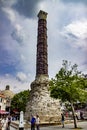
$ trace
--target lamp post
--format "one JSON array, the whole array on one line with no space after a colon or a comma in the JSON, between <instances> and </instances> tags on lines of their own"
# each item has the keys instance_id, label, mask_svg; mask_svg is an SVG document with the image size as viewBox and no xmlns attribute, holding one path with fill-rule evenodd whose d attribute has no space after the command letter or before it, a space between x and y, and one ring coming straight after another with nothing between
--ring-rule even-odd
<instances>
[{"instance_id":1,"label":"lamp post","mask_svg":"<svg viewBox=\"0 0 87 130\"><path fill-rule=\"evenodd\" d=\"M24 122L23 111L20 112L20 117L19 126L19 130L24 130Z\"/></svg>"}]
</instances>

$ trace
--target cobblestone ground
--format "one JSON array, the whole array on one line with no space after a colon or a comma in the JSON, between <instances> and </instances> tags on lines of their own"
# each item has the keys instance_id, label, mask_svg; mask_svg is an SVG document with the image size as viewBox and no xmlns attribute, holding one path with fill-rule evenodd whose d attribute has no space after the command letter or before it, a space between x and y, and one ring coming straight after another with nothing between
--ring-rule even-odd
<instances>
[{"instance_id":1,"label":"cobblestone ground","mask_svg":"<svg viewBox=\"0 0 87 130\"><path fill-rule=\"evenodd\" d=\"M60 125L52 126L40 127L40 130L73 130L71 129L76 130L87 130L87 121L83 121L85 122L78 122L78 126L79 128L78 129L74 129L74 124L73 123L69 124L65 124L65 128L61 128L63 127ZM29 130L30 130L30 129L29 128Z\"/></svg>"}]
</instances>

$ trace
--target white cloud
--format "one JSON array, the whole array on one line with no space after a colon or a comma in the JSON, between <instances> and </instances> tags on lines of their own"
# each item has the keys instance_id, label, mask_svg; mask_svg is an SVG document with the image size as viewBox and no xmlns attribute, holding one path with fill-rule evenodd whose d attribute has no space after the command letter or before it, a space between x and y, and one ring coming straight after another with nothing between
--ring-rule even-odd
<instances>
[{"instance_id":1,"label":"white cloud","mask_svg":"<svg viewBox=\"0 0 87 130\"><path fill-rule=\"evenodd\" d=\"M17 31L21 31L23 29L21 25L17 24L15 24L15 28Z\"/></svg>"},{"instance_id":2,"label":"white cloud","mask_svg":"<svg viewBox=\"0 0 87 130\"><path fill-rule=\"evenodd\" d=\"M8 7L6 6L10 7L16 3L18 1L16 0L10 0L12 1L6 0L0 0L1 4L5 7Z\"/></svg>"},{"instance_id":3,"label":"white cloud","mask_svg":"<svg viewBox=\"0 0 87 130\"><path fill-rule=\"evenodd\" d=\"M12 38L17 41L17 42L22 44L25 43L27 36L25 29L23 28L21 24L22 16L19 16L18 12L17 12L13 9L10 7L2 7L2 11L3 10L10 21L12 26L13 26L13 31L11 33Z\"/></svg>"},{"instance_id":4,"label":"white cloud","mask_svg":"<svg viewBox=\"0 0 87 130\"><path fill-rule=\"evenodd\" d=\"M8 20L9 18L12 23L16 21L16 16L14 10L10 9L12 8L6 7L4 8L3 6L2 10L8 15L6 15L8 18Z\"/></svg>"},{"instance_id":5,"label":"white cloud","mask_svg":"<svg viewBox=\"0 0 87 130\"><path fill-rule=\"evenodd\" d=\"M61 36L62 34L64 38L65 36L66 40L67 41L68 41L69 45L72 45L71 46L79 48L79 47L85 50L87 50L86 48L87 46L86 40L87 38L87 19L83 19L85 20L76 21L72 21L74 22L67 24L69 25L63 26L65 27L61 30L63 31L59 33L61 33ZM72 42L74 44L71 44Z\"/></svg>"},{"instance_id":6,"label":"white cloud","mask_svg":"<svg viewBox=\"0 0 87 130\"><path fill-rule=\"evenodd\" d=\"M8 75L4 76L0 76L0 90L5 90L6 85L9 85L10 86L10 90L14 92L14 93L18 93L18 92L30 89L30 83L28 82L21 82L19 81L11 75L6 76Z\"/></svg>"},{"instance_id":7,"label":"white cloud","mask_svg":"<svg viewBox=\"0 0 87 130\"><path fill-rule=\"evenodd\" d=\"M26 82L27 78L26 74L25 74L22 72L18 72L16 77L19 81L24 82Z\"/></svg>"},{"instance_id":8,"label":"white cloud","mask_svg":"<svg viewBox=\"0 0 87 130\"><path fill-rule=\"evenodd\" d=\"M19 43L23 44L26 38L26 36L21 26L17 24L17 25L14 30L11 34L12 38L18 42Z\"/></svg>"},{"instance_id":9,"label":"white cloud","mask_svg":"<svg viewBox=\"0 0 87 130\"><path fill-rule=\"evenodd\" d=\"M26 58L22 53L20 57L23 63L24 62L26 61Z\"/></svg>"},{"instance_id":10,"label":"white cloud","mask_svg":"<svg viewBox=\"0 0 87 130\"><path fill-rule=\"evenodd\" d=\"M67 34L70 33L74 35L78 38L83 40L83 39L87 38L87 19L83 20L77 21L75 21L64 27L64 29Z\"/></svg>"}]
</instances>

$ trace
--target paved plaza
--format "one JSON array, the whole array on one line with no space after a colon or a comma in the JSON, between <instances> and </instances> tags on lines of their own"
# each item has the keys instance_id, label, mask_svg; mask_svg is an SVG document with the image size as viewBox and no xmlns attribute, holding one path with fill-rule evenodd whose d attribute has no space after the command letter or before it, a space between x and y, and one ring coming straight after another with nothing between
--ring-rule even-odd
<instances>
[{"instance_id":1,"label":"paved plaza","mask_svg":"<svg viewBox=\"0 0 87 130\"><path fill-rule=\"evenodd\" d=\"M69 123L71 124L65 124L65 128L61 128L63 127L60 125L52 126L40 127L40 130L73 130L71 129L75 130L77 130L75 129L74 128L74 123ZM85 122L78 122L78 127L81 128L83 129L77 129L78 130L87 130L87 121L83 121ZM30 130L30 129L29 128L29 130Z\"/></svg>"}]
</instances>

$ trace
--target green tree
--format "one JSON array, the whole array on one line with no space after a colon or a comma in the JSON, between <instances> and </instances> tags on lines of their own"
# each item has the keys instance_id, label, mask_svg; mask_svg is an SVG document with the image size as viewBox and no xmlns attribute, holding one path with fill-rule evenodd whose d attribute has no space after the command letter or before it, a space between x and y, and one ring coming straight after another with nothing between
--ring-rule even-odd
<instances>
[{"instance_id":1,"label":"green tree","mask_svg":"<svg viewBox=\"0 0 87 130\"><path fill-rule=\"evenodd\" d=\"M67 62L69 61L63 60L62 68L59 71L56 75L54 79L51 79L50 84L50 96L57 99L61 99L62 102L66 102L66 101L70 103L72 111L74 122L74 127L77 128L77 125L75 113L74 106L73 104L78 101L80 102L84 102L87 98L87 90L86 92L87 84L87 79L85 78L84 77L81 73L82 72L79 72L77 68L78 67L75 63L72 67L71 63Z\"/></svg>"},{"instance_id":2,"label":"green tree","mask_svg":"<svg viewBox=\"0 0 87 130\"><path fill-rule=\"evenodd\" d=\"M29 97L29 90L25 90L21 92L16 94L12 99L11 104L11 110L16 109L19 111L21 111L25 112L26 108L26 105L28 101Z\"/></svg>"}]
</instances>

